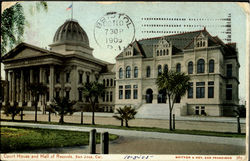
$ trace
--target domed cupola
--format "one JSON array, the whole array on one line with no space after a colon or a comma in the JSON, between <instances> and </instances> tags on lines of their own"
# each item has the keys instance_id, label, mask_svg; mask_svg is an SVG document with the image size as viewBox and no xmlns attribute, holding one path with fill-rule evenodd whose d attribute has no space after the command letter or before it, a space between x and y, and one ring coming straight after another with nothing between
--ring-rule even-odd
<instances>
[{"instance_id":1,"label":"domed cupola","mask_svg":"<svg viewBox=\"0 0 250 161\"><path fill-rule=\"evenodd\" d=\"M88 37L86 33L76 20L71 19L65 21L64 24L59 27L56 32L53 39L53 44L49 45L53 51L55 51L59 52L63 54L76 53L82 52L89 55L92 55L92 51L93 49L89 47L89 41ZM76 52L71 52L74 51Z\"/></svg>"},{"instance_id":2,"label":"domed cupola","mask_svg":"<svg viewBox=\"0 0 250 161\"><path fill-rule=\"evenodd\" d=\"M67 20L65 23L58 28L54 36L53 43L58 43L71 42L82 43L88 46L89 46L89 42L88 37L86 33L82 28L77 21L73 20Z\"/></svg>"}]
</instances>

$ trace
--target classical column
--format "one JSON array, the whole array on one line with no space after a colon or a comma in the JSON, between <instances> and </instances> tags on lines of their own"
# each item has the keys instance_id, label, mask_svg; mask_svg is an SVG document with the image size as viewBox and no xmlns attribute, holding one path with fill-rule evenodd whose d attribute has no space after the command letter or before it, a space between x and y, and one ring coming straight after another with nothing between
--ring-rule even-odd
<instances>
[{"instance_id":1,"label":"classical column","mask_svg":"<svg viewBox=\"0 0 250 161\"><path fill-rule=\"evenodd\" d=\"M20 97L20 79L17 74L16 79L16 101L19 105Z\"/></svg>"},{"instance_id":2,"label":"classical column","mask_svg":"<svg viewBox=\"0 0 250 161\"><path fill-rule=\"evenodd\" d=\"M16 76L14 71L13 70L12 77L12 106L16 100Z\"/></svg>"},{"instance_id":3,"label":"classical column","mask_svg":"<svg viewBox=\"0 0 250 161\"><path fill-rule=\"evenodd\" d=\"M40 108L44 113L44 106L43 108L44 105L42 101L43 100L43 96L41 94L39 97L38 107L40 107ZM44 68L40 67L39 72L39 83L42 83L43 85L43 69Z\"/></svg>"},{"instance_id":4,"label":"classical column","mask_svg":"<svg viewBox=\"0 0 250 161\"><path fill-rule=\"evenodd\" d=\"M9 89L9 101L11 104L12 100L12 84L13 78L12 80L13 74L13 72L9 73L10 75Z\"/></svg>"},{"instance_id":5,"label":"classical column","mask_svg":"<svg viewBox=\"0 0 250 161\"><path fill-rule=\"evenodd\" d=\"M30 97L29 98L28 107L31 107L32 106L33 98L30 91L29 90L29 95ZM34 81L33 76L33 69L30 69L30 84L33 83L33 79Z\"/></svg>"},{"instance_id":6,"label":"classical column","mask_svg":"<svg viewBox=\"0 0 250 161\"><path fill-rule=\"evenodd\" d=\"M50 80L49 87L49 91L50 101L53 100L54 96L54 66L51 65L50 68L50 78L49 82Z\"/></svg>"},{"instance_id":7,"label":"classical column","mask_svg":"<svg viewBox=\"0 0 250 161\"><path fill-rule=\"evenodd\" d=\"M5 70L5 82L6 80L5 92L4 101L4 105L8 104L6 103L9 102L9 86L8 73L9 73L8 70Z\"/></svg>"},{"instance_id":8,"label":"classical column","mask_svg":"<svg viewBox=\"0 0 250 161\"><path fill-rule=\"evenodd\" d=\"M24 91L25 93L24 88L24 72L22 68L21 72L20 81L20 99L19 106L21 107L23 104L25 99L25 95Z\"/></svg>"}]
</instances>

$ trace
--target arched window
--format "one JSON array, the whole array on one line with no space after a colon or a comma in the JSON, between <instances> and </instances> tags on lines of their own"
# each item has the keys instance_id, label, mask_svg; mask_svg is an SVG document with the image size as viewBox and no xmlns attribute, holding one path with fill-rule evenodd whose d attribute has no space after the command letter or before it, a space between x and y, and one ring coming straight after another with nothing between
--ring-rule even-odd
<instances>
[{"instance_id":1,"label":"arched window","mask_svg":"<svg viewBox=\"0 0 250 161\"><path fill-rule=\"evenodd\" d=\"M166 55L170 54L169 53L169 50L167 49Z\"/></svg>"},{"instance_id":2,"label":"arched window","mask_svg":"<svg viewBox=\"0 0 250 161\"><path fill-rule=\"evenodd\" d=\"M146 77L150 77L150 73L151 71L150 66L147 66L146 73Z\"/></svg>"},{"instance_id":3,"label":"arched window","mask_svg":"<svg viewBox=\"0 0 250 161\"><path fill-rule=\"evenodd\" d=\"M205 47L205 41L203 41L203 47Z\"/></svg>"},{"instance_id":4,"label":"arched window","mask_svg":"<svg viewBox=\"0 0 250 161\"><path fill-rule=\"evenodd\" d=\"M159 56L159 51L157 49L157 56Z\"/></svg>"},{"instance_id":5,"label":"arched window","mask_svg":"<svg viewBox=\"0 0 250 161\"><path fill-rule=\"evenodd\" d=\"M188 64L188 74L193 74L193 62L191 60Z\"/></svg>"},{"instance_id":6,"label":"arched window","mask_svg":"<svg viewBox=\"0 0 250 161\"><path fill-rule=\"evenodd\" d=\"M166 63L164 66L164 72L168 72L168 65Z\"/></svg>"},{"instance_id":7,"label":"arched window","mask_svg":"<svg viewBox=\"0 0 250 161\"><path fill-rule=\"evenodd\" d=\"M176 66L176 72L181 72L181 64L179 62Z\"/></svg>"},{"instance_id":8,"label":"arched window","mask_svg":"<svg viewBox=\"0 0 250 161\"><path fill-rule=\"evenodd\" d=\"M132 67L128 66L126 68L126 78L130 78L131 74L131 68Z\"/></svg>"},{"instance_id":9,"label":"arched window","mask_svg":"<svg viewBox=\"0 0 250 161\"><path fill-rule=\"evenodd\" d=\"M105 87L105 79L103 79L103 84Z\"/></svg>"},{"instance_id":10,"label":"arched window","mask_svg":"<svg viewBox=\"0 0 250 161\"><path fill-rule=\"evenodd\" d=\"M109 79L107 79L107 88L109 85Z\"/></svg>"},{"instance_id":11,"label":"arched window","mask_svg":"<svg viewBox=\"0 0 250 161\"><path fill-rule=\"evenodd\" d=\"M167 51L163 50L163 54L165 57L166 52Z\"/></svg>"},{"instance_id":12,"label":"arched window","mask_svg":"<svg viewBox=\"0 0 250 161\"><path fill-rule=\"evenodd\" d=\"M203 59L199 59L197 65L197 73L204 73L205 69L205 61Z\"/></svg>"},{"instance_id":13,"label":"arched window","mask_svg":"<svg viewBox=\"0 0 250 161\"><path fill-rule=\"evenodd\" d=\"M158 76L162 74L162 66L160 65L158 65Z\"/></svg>"},{"instance_id":14,"label":"arched window","mask_svg":"<svg viewBox=\"0 0 250 161\"><path fill-rule=\"evenodd\" d=\"M197 42L197 47L199 47L199 42Z\"/></svg>"},{"instance_id":15,"label":"arched window","mask_svg":"<svg viewBox=\"0 0 250 161\"><path fill-rule=\"evenodd\" d=\"M113 86L113 79L111 79L110 82L110 86Z\"/></svg>"},{"instance_id":16,"label":"arched window","mask_svg":"<svg viewBox=\"0 0 250 161\"><path fill-rule=\"evenodd\" d=\"M138 76L138 67L135 67L134 70L134 78L137 78Z\"/></svg>"},{"instance_id":17,"label":"arched window","mask_svg":"<svg viewBox=\"0 0 250 161\"><path fill-rule=\"evenodd\" d=\"M121 67L119 70L119 79L122 79L123 77L123 71Z\"/></svg>"},{"instance_id":18,"label":"arched window","mask_svg":"<svg viewBox=\"0 0 250 161\"><path fill-rule=\"evenodd\" d=\"M162 50L160 50L160 56L162 56Z\"/></svg>"},{"instance_id":19,"label":"arched window","mask_svg":"<svg viewBox=\"0 0 250 161\"><path fill-rule=\"evenodd\" d=\"M209 73L213 73L214 71L214 60L210 60L209 63Z\"/></svg>"}]
</instances>

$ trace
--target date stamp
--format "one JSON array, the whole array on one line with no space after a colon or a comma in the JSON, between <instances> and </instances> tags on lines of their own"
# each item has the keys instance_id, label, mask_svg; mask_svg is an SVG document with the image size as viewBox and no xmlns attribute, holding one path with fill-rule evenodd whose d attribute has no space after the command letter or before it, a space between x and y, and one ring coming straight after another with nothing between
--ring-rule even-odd
<instances>
[{"instance_id":1,"label":"date stamp","mask_svg":"<svg viewBox=\"0 0 250 161\"><path fill-rule=\"evenodd\" d=\"M120 51L124 49L129 43L133 42L133 41L135 37L135 27L133 22L129 16L123 13L111 12L107 12L104 16L97 20L97 21L94 28L94 38L96 42L100 47L110 49L116 51Z\"/></svg>"}]
</instances>

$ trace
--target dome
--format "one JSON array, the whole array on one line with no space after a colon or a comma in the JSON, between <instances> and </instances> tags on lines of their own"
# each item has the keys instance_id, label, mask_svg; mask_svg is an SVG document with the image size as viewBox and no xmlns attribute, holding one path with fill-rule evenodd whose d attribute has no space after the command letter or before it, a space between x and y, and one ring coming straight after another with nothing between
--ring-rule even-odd
<instances>
[{"instance_id":1,"label":"dome","mask_svg":"<svg viewBox=\"0 0 250 161\"><path fill-rule=\"evenodd\" d=\"M76 20L75 20L69 19L71 20L66 20L66 22L58 28L54 36L53 41L54 44L61 43L78 43L83 44L89 46L89 42L88 37L86 33Z\"/></svg>"}]
</instances>

